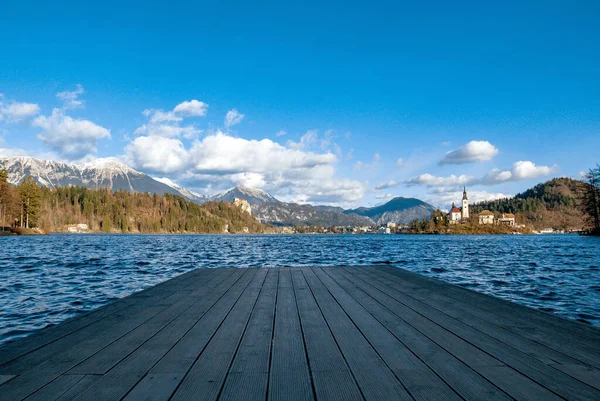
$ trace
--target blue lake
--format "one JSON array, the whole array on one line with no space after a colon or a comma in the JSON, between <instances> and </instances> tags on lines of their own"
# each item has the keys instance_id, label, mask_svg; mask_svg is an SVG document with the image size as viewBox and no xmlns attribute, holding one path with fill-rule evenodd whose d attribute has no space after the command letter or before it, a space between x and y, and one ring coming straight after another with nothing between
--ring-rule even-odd
<instances>
[{"instance_id":1,"label":"blue lake","mask_svg":"<svg viewBox=\"0 0 600 401\"><path fill-rule=\"evenodd\" d=\"M261 236L203 235L51 235L31 237L0 237L0 343L17 339L49 324L54 324L196 268L236 267L268 267L325 265L329 266L386 264L406 269L586 323L600 326L600 238L571 235L497 236L320 235Z\"/></svg>"}]
</instances>

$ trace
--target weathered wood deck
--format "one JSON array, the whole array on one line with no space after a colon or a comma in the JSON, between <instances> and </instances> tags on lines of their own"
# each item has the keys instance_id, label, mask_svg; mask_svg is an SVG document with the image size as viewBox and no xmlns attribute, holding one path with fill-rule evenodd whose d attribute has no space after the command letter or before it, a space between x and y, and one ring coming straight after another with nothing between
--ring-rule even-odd
<instances>
[{"instance_id":1,"label":"weathered wood deck","mask_svg":"<svg viewBox=\"0 0 600 401\"><path fill-rule=\"evenodd\" d=\"M497 400L600 400L600 330L391 267L356 268L204 269L193 271L89 313L0 348L0 400L273 400Z\"/></svg>"}]
</instances>

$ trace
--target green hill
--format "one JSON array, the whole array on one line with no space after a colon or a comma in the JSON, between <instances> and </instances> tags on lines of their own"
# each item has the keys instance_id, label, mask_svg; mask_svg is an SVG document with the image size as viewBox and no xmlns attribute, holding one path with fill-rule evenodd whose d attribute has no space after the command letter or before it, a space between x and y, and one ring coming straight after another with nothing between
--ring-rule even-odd
<instances>
[{"instance_id":1,"label":"green hill","mask_svg":"<svg viewBox=\"0 0 600 401\"><path fill-rule=\"evenodd\" d=\"M516 214L520 223L532 225L535 229L542 229L548 227L556 229L580 229L586 226L586 220L579 205L579 199L584 183L570 178L556 178L539 184L513 197L476 203L471 206L471 212L476 213L486 210L499 213L511 213Z\"/></svg>"}]
</instances>

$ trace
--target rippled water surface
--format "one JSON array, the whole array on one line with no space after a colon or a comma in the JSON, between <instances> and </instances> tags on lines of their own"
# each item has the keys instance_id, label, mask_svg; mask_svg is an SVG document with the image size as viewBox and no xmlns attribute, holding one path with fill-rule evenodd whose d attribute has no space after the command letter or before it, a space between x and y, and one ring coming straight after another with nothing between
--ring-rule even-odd
<instances>
[{"instance_id":1,"label":"rippled water surface","mask_svg":"<svg viewBox=\"0 0 600 401\"><path fill-rule=\"evenodd\" d=\"M389 264L581 321L600 326L600 238L569 235L527 236L406 236L402 235L336 236L298 235L294 236L146 235L52 235L35 237L0 237L0 343L19 338L47 325L57 323L178 275L195 268L235 267L266 267L316 265L331 266Z\"/></svg>"}]
</instances>

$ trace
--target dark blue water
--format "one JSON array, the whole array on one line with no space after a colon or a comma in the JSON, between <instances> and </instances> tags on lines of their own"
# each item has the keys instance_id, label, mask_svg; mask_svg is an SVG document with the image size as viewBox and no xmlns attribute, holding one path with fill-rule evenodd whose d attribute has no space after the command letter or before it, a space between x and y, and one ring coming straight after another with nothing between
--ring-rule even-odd
<instances>
[{"instance_id":1,"label":"dark blue water","mask_svg":"<svg viewBox=\"0 0 600 401\"><path fill-rule=\"evenodd\" d=\"M52 235L35 237L0 237L0 343L27 335L35 330L64 320L196 268L231 267L267 267L313 265L360 265L389 264L581 321L600 326L600 239L573 235L519 236L413 236L393 235L333 236L303 235L290 236L170 235Z\"/></svg>"}]
</instances>

